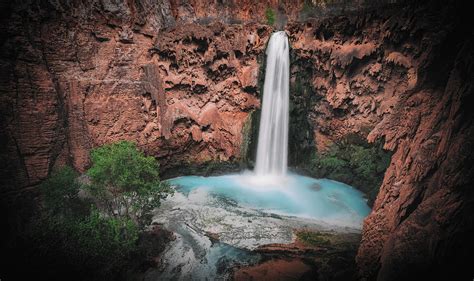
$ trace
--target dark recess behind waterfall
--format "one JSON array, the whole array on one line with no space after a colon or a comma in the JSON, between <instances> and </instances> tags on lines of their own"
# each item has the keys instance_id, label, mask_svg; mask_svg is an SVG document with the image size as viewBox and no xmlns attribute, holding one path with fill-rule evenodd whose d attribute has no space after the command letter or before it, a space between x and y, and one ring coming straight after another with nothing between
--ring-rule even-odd
<instances>
[{"instance_id":1,"label":"dark recess behind waterfall","mask_svg":"<svg viewBox=\"0 0 474 281\"><path fill-rule=\"evenodd\" d=\"M435 249L439 256L444 258L439 261L452 260L451 265L441 264L433 265L440 270L449 266L453 267L452 273L459 271L465 274L469 272L469 267L473 263L467 259L463 260L461 258L470 256L468 249L472 248L472 242L466 245L466 242L472 241L472 219L463 221L457 221L449 227L455 230L459 229L463 230L457 239L450 236L446 236L441 245ZM20 221L25 218L30 217L33 211L34 211L29 203L31 197L35 197L34 188L28 187L17 193L2 194L2 215L9 220L4 220L4 225L6 226L6 230L2 232L2 235L9 231L8 226L16 226L21 227ZM312 131L310 127L296 131L298 132L290 131L289 152L289 162L292 167L299 156L302 164L311 153L306 154L302 153L298 156L294 153L297 147L303 144L297 141L303 139L305 134ZM259 116L257 111L252 121L256 124L252 128L252 139L249 151L249 159L255 159L256 140L258 136L258 130ZM472 36L472 27L465 25L463 30L459 30L454 37L460 38ZM466 206L472 206L472 201L467 200L472 197L472 189L467 189L460 200ZM13 2L0 2L0 14L2 17L7 14ZM410 209L408 214L403 218L405 219L410 216L414 209L422 198L420 196L419 199ZM290 120L291 124L297 123L298 117L294 117L295 110L290 113ZM437 64L432 66L432 68L444 65L449 71L448 64L443 64L444 60L440 59ZM469 17L471 10L467 8L462 10L464 15ZM434 84L443 82L443 79L435 79L430 79ZM6 209L6 204L3 203L8 200L10 206L15 206L15 208ZM292 102L297 98L292 90L290 91ZM456 249L462 249L462 255L455 256ZM440 6L448 5L448 2L437 1ZM473 106L468 100L465 100L465 107ZM465 116L466 123L472 119L472 115ZM313 144L310 143L308 148L310 152L314 151ZM304 106L311 105L312 101L305 101ZM415 252L417 251L416 244L415 247L409 247ZM426 223L432 220L432 217L427 217ZM292 137L295 133L300 135L300 137ZM290 125L290 130L297 127ZM290 86L291 90L295 85L292 83ZM0 129L0 135L5 133ZM432 69L426 73L433 73ZM260 75L260 81L264 76ZM303 107L302 112L307 108ZM451 252L446 249L453 249ZM401 240L396 240L398 244ZM466 197L465 201L461 200ZM472 94L470 100L472 102ZM3 145L0 149L4 149ZM463 227L457 225L465 225ZM409 238L412 236L401 238ZM472 280L470 278L464 280ZM452 278L455 278L453 274Z\"/></svg>"},{"instance_id":2,"label":"dark recess behind waterfall","mask_svg":"<svg viewBox=\"0 0 474 281\"><path fill-rule=\"evenodd\" d=\"M312 75L312 68L307 61L298 60L292 51L290 45L290 64L289 113L288 153L288 163L289 169L304 172L312 156L315 152L315 146L313 138L313 125L309 122L308 115L310 110L316 101L316 96L312 91L312 87L309 80ZM261 108L252 113L251 125L247 154L244 165L252 170L255 164L258 142L258 136L260 124L260 116ZM265 77L266 57L260 58L259 82L258 85L262 96ZM304 68L305 71L296 71L296 67ZM298 62L295 64L291 62Z\"/></svg>"}]
</instances>

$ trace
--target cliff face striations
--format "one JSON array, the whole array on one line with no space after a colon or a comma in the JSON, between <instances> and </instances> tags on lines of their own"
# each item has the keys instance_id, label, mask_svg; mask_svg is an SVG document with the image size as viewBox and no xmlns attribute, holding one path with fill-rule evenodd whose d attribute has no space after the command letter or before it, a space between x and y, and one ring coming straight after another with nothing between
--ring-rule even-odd
<instances>
[{"instance_id":1,"label":"cliff face striations","mask_svg":"<svg viewBox=\"0 0 474 281\"><path fill-rule=\"evenodd\" d=\"M12 14L1 30L6 36L2 44L2 122L4 146L2 165L7 165L2 176L13 187L33 185L44 179L55 165L69 163L82 172L88 165L88 152L92 147L121 139L133 140L148 153L158 157L164 167L190 162L227 161L240 157L242 129L249 112L259 106L257 80L259 66L257 59L264 51L270 28L256 24L238 25L214 24L206 27L198 24L182 24L173 29L163 29L175 23L168 5L143 1L131 6L124 4L62 6L11 6Z\"/></svg>"},{"instance_id":2,"label":"cliff face striations","mask_svg":"<svg viewBox=\"0 0 474 281\"><path fill-rule=\"evenodd\" d=\"M302 72L309 73L315 97L309 116L312 124L317 151L324 151L331 144L349 134L364 135L370 143L382 138L384 147L394 153L371 213L365 220L362 240L357 259L361 277L370 280L409 280L419 278L448 278L454 274L472 275L468 265L474 244L469 237L474 233L472 214L474 206L472 189L473 167L473 115L469 107L473 100L474 74L473 47L474 39L461 7L431 4L334 18L289 26L295 55L293 65L295 78Z\"/></svg>"},{"instance_id":3,"label":"cliff face striations","mask_svg":"<svg viewBox=\"0 0 474 281\"><path fill-rule=\"evenodd\" d=\"M467 264L474 249L472 240L474 203L473 184L474 143L473 115L474 39L463 8L453 3L440 5L434 2L390 6L384 9L366 10L333 17L298 21L304 2L270 1L253 6L251 1L213 2L207 6L203 1L18 1L1 4L0 48L0 167L3 199L26 195L57 166L68 164L83 172L89 165L89 150L99 145L123 139L134 141L147 154L158 158L164 170L189 164L239 161L246 157L251 113L260 107L259 76L265 49L272 28L264 24L266 7L273 7L289 21L286 27L291 43L291 126L300 124L302 129L289 134L295 138L289 150L326 151L334 142L356 133L370 142L381 141L393 155L371 213L365 221L357 261L361 277L370 280L399 280L424 276L447 277L456 270L472 279Z\"/></svg>"},{"instance_id":4,"label":"cliff face striations","mask_svg":"<svg viewBox=\"0 0 474 281\"><path fill-rule=\"evenodd\" d=\"M474 199L472 190L474 161L473 144L474 136L473 115L469 107L473 100L474 54L473 49L474 37L465 13L460 9L433 6L429 8L420 8L414 11L414 17L403 25L388 32L402 43L402 48L415 44L411 54L406 48L401 56L389 54L387 59L404 65L403 53L408 54L416 76L413 87L401 94L394 108L395 112L384 117L368 135L369 141L381 137L385 137L385 147L395 152L374 205L373 211L365 221L362 242L358 255L358 263L363 275L381 280L394 280L419 278L448 279L457 274L467 279L472 278L472 269L469 265L474 244L470 238L474 232L473 223ZM401 36L408 33L407 39Z\"/></svg>"}]
</instances>

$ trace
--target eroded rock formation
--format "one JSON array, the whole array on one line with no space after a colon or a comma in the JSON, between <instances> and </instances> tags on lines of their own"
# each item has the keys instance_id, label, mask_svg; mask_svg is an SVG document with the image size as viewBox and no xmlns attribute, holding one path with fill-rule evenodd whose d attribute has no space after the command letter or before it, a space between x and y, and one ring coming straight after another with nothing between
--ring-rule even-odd
<instances>
[{"instance_id":1,"label":"eroded rock formation","mask_svg":"<svg viewBox=\"0 0 474 281\"><path fill-rule=\"evenodd\" d=\"M132 6L109 3L98 7L90 6L52 7L50 12L44 7L37 12L34 6L23 7L12 5L13 12L9 21L3 27L2 34L7 34L2 49L2 126L5 130L4 178L11 181L13 187L33 185L44 179L55 165L69 163L82 172L89 163L88 154L90 149L98 145L123 139L133 140L148 153L161 159L162 168L189 162L228 161L239 157L242 144L242 129L250 111L259 106L257 80L259 66L258 59L263 53L270 29L259 24L225 25L217 23L206 27L198 24L183 24L169 31L164 29L175 22L168 5L164 4L158 7L145 1ZM153 6L157 14L147 13ZM66 9L74 14L67 14L61 10Z\"/></svg>"},{"instance_id":2,"label":"eroded rock formation","mask_svg":"<svg viewBox=\"0 0 474 281\"><path fill-rule=\"evenodd\" d=\"M474 206L472 190L474 128L472 122L473 116L469 107L473 97L473 34L460 7L431 4L353 16L343 16L326 20L293 25L289 27L297 60L293 62L295 76L301 71L311 72L315 94L322 99L313 102L314 107L309 118L314 126L314 136L318 150L323 150L334 141L350 133L365 135L370 143L381 138L385 140L384 148L394 152L372 212L365 221L362 240L357 259L362 278L370 280L409 280L419 278L447 279L459 273L467 280L472 273L468 264L474 244L469 237L474 233L472 215Z\"/></svg>"},{"instance_id":3,"label":"eroded rock formation","mask_svg":"<svg viewBox=\"0 0 474 281\"><path fill-rule=\"evenodd\" d=\"M25 192L45 178L55 166L68 163L82 171L89 165L88 151L95 146L121 139L133 140L148 154L158 157L164 170L178 164L241 160L245 126L250 113L259 107L258 75L265 47L271 28L257 22L264 22L265 7L279 5L274 1L264 2L252 10L250 1L236 1L241 7L236 12L219 2L205 6L202 1L107 1L74 2L53 1L11 2L1 4L0 103L1 170L2 196ZM372 141L382 139L394 154L372 212L366 220L357 260L361 275L365 279L396 280L425 274L439 276L452 273L456 265L463 266L461 273L471 273L466 265L473 252L473 195L472 191L473 159L472 93L473 89L473 36L461 8L453 4L418 4L295 23L303 3L283 4L291 23L287 27L292 46L292 85L304 74L306 91L294 99L306 108L299 113L309 124L310 135L302 134L302 142L314 142L318 151L324 151L332 142L354 132Z\"/></svg>"}]
</instances>

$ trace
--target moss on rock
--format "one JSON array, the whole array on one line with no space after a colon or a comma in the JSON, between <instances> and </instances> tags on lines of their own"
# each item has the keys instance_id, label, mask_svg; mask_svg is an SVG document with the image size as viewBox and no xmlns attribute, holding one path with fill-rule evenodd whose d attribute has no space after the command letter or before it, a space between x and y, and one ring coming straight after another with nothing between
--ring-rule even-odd
<instances>
[{"instance_id":1,"label":"moss on rock","mask_svg":"<svg viewBox=\"0 0 474 281\"><path fill-rule=\"evenodd\" d=\"M373 143L367 143L360 135L348 135L341 141L333 144L327 152L314 154L310 166L310 170L312 175L319 178L327 178L343 182L349 184L366 193L368 200L368 204L371 206L376 198L386 170L390 162L392 153L383 149L383 143L380 141Z\"/></svg>"},{"instance_id":2,"label":"moss on rock","mask_svg":"<svg viewBox=\"0 0 474 281\"><path fill-rule=\"evenodd\" d=\"M328 237L328 234L317 232L307 231L303 230L296 233L297 239L307 246L318 246L327 245L331 243Z\"/></svg>"}]
</instances>

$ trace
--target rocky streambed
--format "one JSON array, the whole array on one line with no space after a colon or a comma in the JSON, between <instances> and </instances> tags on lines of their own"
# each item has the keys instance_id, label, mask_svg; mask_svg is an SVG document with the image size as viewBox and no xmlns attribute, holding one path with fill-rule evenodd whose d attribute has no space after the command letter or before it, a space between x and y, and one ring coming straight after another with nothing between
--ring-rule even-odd
<instances>
[{"instance_id":1,"label":"rocky streambed","mask_svg":"<svg viewBox=\"0 0 474 281\"><path fill-rule=\"evenodd\" d=\"M266 210L250 207L221 194L217 194L203 188L185 190L178 188L174 195L165 200L154 216L153 222L174 233L175 238L161 256L157 268L148 271L145 280L251 280L252 278L274 280L286 280L294 278L313 277L335 270L342 271L354 269L354 259L360 238L360 228L352 226L336 225L317 219L279 214ZM352 266L341 266L341 261ZM327 262L332 261L332 265Z\"/></svg>"}]
</instances>

